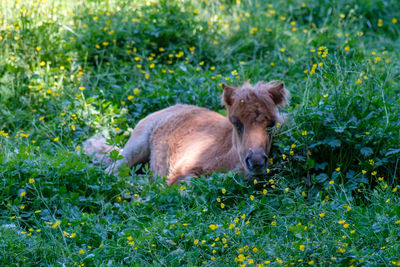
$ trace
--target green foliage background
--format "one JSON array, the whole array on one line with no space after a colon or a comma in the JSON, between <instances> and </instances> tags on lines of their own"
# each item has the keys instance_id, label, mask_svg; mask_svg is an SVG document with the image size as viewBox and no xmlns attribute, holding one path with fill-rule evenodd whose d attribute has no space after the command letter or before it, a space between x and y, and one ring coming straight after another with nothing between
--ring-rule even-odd
<instances>
[{"instance_id":1,"label":"green foliage background","mask_svg":"<svg viewBox=\"0 0 400 267\"><path fill-rule=\"evenodd\" d=\"M210 1L0 1L0 265L215 265L219 266L244 265L400 265L400 214L398 189L400 143L399 86L400 3L394 0L346 1ZM138 167L125 177L107 176L102 166L93 165L88 158L80 154L82 141L99 132L112 142L122 147L135 124L150 113L177 103L187 103L207 107L224 114L220 99L222 81L235 86L247 81L254 83L261 80L283 80L291 93L290 104L284 109L288 121L279 127L272 149L273 164L263 180L249 182L236 173L215 173L210 177L193 178L190 184L166 187L162 177L152 177L147 165Z\"/></svg>"}]
</instances>

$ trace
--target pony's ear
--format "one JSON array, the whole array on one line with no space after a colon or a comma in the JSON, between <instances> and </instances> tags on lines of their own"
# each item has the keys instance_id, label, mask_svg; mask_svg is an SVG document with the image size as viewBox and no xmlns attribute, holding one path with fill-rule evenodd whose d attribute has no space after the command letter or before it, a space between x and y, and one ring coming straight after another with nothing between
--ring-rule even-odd
<instances>
[{"instance_id":1,"label":"pony's ear","mask_svg":"<svg viewBox=\"0 0 400 267\"><path fill-rule=\"evenodd\" d=\"M288 90L286 90L286 89L283 82L281 82L273 86L268 89L268 93L269 93L276 106L280 107L285 105L287 102L287 101L289 94Z\"/></svg>"},{"instance_id":2,"label":"pony's ear","mask_svg":"<svg viewBox=\"0 0 400 267\"><path fill-rule=\"evenodd\" d=\"M224 83L222 84L223 92L222 99L224 104L227 106L231 106L233 103L233 94L235 90L235 88L229 86Z\"/></svg>"}]
</instances>

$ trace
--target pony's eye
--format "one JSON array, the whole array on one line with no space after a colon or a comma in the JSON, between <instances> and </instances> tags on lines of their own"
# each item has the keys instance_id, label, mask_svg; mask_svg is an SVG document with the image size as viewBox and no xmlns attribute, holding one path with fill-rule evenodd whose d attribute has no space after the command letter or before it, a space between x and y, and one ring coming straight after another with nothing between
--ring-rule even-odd
<instances>
[{"instance_id":1,"label":"pony's eye","mask_svg":"<svg viewBox=\"0 0 400 267\"><path fill-rule=\"evenodd\" d=\"M240 137L242 135L243 131L243 125L239 118L235 117L237 116L232 116L232 123L236 129Z\"/></svg>"}]
</instances>

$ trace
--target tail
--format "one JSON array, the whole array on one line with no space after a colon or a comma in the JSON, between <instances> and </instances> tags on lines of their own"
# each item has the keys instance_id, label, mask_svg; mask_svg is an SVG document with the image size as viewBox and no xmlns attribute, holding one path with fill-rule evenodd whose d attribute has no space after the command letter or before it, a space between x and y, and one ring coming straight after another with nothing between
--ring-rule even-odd
<instances>
[{"instance_id":1,"label":"tail","mask_svg":"<svg viewBox=\"0 0 400 267\"><path fill-rule=\"evenodd\" d=\"M111 158L109 157L109 153L114 150L120 151L120 149L115 146L108 145L105 138L103 136L97 135L87 140L82 143L83 149L86 155L94 157L92 159L94 163L98 163L103 164L107 166L111 166L112 162Z\"/></svg>"}]
</instances>

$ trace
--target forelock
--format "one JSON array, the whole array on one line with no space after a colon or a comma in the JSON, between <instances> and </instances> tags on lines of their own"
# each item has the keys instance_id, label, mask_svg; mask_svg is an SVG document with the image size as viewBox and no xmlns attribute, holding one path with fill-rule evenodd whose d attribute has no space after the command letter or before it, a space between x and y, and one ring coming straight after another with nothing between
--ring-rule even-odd
<instances>
[{"instance_id":1,"label":"forelock","mask_svg":"<svg viewBox=\"0 0 400 267\"><path fill-rule=\"evenodd\" d=\"M258 83L254 86L247 82L240 87L236 89L233 96L234 100L233 104L229 110L230 115L234 115L239 117L242 120L249 122L265 123L273 119L275 112L275 106L271 98L265 92L268 87L272 86L271 83Z\"/></svg>"}]
</instances>

